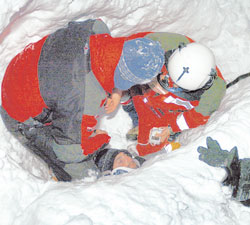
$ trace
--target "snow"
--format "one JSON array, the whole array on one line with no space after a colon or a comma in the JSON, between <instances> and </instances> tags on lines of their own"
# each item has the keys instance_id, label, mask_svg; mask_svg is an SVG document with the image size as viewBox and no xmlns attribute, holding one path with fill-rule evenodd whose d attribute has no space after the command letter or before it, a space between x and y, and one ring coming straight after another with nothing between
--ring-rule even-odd
<instances>
[{"instance_id":1,"label":"snow","mask_svg":"<svg viewBox=\"0 0 250 225\"><path fill-rule=\"evenodd\" d=\"M210 167L198 159L197 146L205 146L207 135L219 142L222 148L229 150L235 146L238 147L240 158L250 157L250 87L249 78L229 88L218 111L214 113L208 123L204 126L184 132L180 137L182 148L167 154L157 155L148 160L143 167L128 174L114 177L107 177L97 180L87 180L69 183L55 182L49 178L47 166L24 148L7 131L2 120L0 124L0 225L77 225L81 224L88 225L96 224L135 225L167 225L248 225L250 220L250 209L231 199L231 189L220 185L226 173L223 169ZM218 66L228 83L239 75L250 71L250 0L212 0L208 1L196 0L180 0L176 1L164 0L101 0L97 1L89 0L18 0L1 0L0 5L0 76L2 80L6 68L10 60L27 45L64 26L71 20L85 20L91 18L101 18L109 27L113 36L124 36L143 31L164 31L185 34L193 39L206 45L214 51ZM125 138L125 134L131 125L128 115L120 109L110 117L103 118L100 126L112 135L111 147L125 148L129 145Z\"/></svg>"}]
</instances>

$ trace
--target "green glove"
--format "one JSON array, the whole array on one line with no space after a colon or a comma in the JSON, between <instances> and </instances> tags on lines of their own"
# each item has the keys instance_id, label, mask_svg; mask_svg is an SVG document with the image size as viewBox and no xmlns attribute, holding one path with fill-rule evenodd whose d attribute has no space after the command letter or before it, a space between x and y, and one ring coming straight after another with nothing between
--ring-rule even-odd
<instances>
[{"instance_id":1,"label":"green glove","mask_svg":"<svg viewBox=\"0 0 250 225\"><path fill-rule=\"evenodd\" d=\"M211 166L216 167L221 167L225 168L226 167L230 167L231 163L235 156L236 157L238 158L238 154L237 147L234 147L230 152L226 150L222 150L218 142L214 140L210 137L207 137L206 144L207 142L207 148L200 146L198 147L197 151L200 153L199 158L202 161L206 163Z\"/></svg>"},{"instance_id":2,"label":"green glove","mask_svg":"<svg viewBox=\"0 0 250 225\"><path fill-rule=\"evenodd\" d=\"M207 137L207 148L199 146L197 150L200 154L199 159L205 162L211 166L218 167L222 167L226 169L227 175L226 179L222 183L227 186L230 186L232 190L232 197L236 200L240 202L244 205L250 207L250 158L240 159L239 160L237 147L234 147L230 152L226 150L222 150L219 145L217 141L213 140L211 137Z\"/></svg>"}]
</instances>

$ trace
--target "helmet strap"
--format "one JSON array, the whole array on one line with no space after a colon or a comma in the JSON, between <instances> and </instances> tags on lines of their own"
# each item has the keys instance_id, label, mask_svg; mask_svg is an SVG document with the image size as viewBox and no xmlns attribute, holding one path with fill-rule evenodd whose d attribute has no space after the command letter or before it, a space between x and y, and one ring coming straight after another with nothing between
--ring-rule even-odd
<instances>
[{"instance_id":1,"label":"helmet strap","mask_svg":"<svg viewBox=\"0 0 250 225\"><path fill-rule=\"evenodd\" d=\"M183 42L181 42L178 47L179 51L181 51L185 46L186 48L187 44Z\"/></svg>"},{"instance_id":2,"label":"helmet strap","mask_svg":"<svg viewBox=\"0 0 250 225\"><path fill-rule=\"evenodd\" d=\"M209 89L212 85L214 81L214 80L217 76L217 73L215 69L213 68L212 67L210 74L209 75L210 77L206 84L200 89L206 90Z\"/></svg>"},{"instance_id":3,"label":"helmet strap","mask_svg":"<svg viewBox=\"0 0 250 225\"><path fill-rule=\"evenodd\" d=\"M189 91L182 88L178 87L174 87L174 83L170 77L169 74L165 75L163 80L162 78L161 80L161 77L162 73L161 73L157 75L157 81L163 89L173 93L183 91L181 92L185 91L183 92L187 92Z\"/></svg>"}]
</instances>

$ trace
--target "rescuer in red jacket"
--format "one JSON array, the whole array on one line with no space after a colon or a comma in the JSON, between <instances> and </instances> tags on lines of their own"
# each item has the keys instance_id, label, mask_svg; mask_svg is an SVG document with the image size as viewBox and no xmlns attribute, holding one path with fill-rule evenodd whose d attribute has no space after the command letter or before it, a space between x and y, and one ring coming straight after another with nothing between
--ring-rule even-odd
<instances>
[{"instance_id":1,"label":"rescuer in red jacket","mask_svg":"<svg viewBox=\"0 0 250 225\"><path fill-rule=\"evenodd\" d=\"M114 38L110 36L107 26L100 20L89 20L82 22L70 22L66 28L60 29L37 42L29 45L20 53L12 59L6 70L2 84L2 105L1 114L7 128L26 146L45 160L56 174L76 174L72 171L78 171L78 177L85 176L82 167L79 167L81 161L88 155L108 144L111 137L104 131L96 129L97 119L102 113L109 113L115 110L120 101L122 91L127 89L134 85L148 82L160 72L164 62L164 51L158 41L143 37L150 32L136 34L129 37Z\"/></svg>"},{"instance_id":2,"label":"rescuer in red jacket","mask_svg":"<svg viewBox=\"0 0 250 225\"><path fill-rule=\"evenodd\" d=\"M134 132L139 137L132 137L133 139L137 138L137 150L140 156L144 156L158 151L168 146L174 136L185 130L206 124L212 113L217 110L224 95L226 88L226 84L219 70L215 64L215 58L211 50L202 44L194 43L181 44L165 53L166 60L165 67L160 74L147 85L137 85L131 88L128 92L131 98L127 101L127 105L124 105L125 110L129 112L136 125L138 120L138 132Z\"/></svg>"}]
</instances>

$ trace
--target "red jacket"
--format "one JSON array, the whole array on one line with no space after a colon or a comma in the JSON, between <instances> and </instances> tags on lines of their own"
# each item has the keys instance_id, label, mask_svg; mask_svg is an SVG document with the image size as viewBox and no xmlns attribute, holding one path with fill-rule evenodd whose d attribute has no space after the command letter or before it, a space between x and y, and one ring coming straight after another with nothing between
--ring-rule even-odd
<instances>
[{"instance_id":1,"label":"red jacket","mask_svg":"<svg viewBox=\"0 0 250 225\"><path fill-rule=\"evenodd\" d=\"M92 35L90 38L90 46L91 64L91 68L95 76L103 88L107 93L112 93L112 89L114 88L114 72L119 61L122 51L123 45L126 40L129 40L144 36L150 32L145 33L140 33L126 37L121 37L113 38L108 34L104 34ZM110 138L108 135L102 134L97 135L94 137L90 137L97 123L96 117L92 116L84 115L82 122L82 147L84 151L84 154L88 154L92 153L105 143L109 142ZM102 107L103 101L100 106Z\"/></svg>"},{"instance_id":2,"label":"red jacket","mask_svg":"<svg viewBox=\"0 0 250 225\"><path fill-rule=\"evenodd\" d=\"M8 66L2 83L2 106L12 118L22 123L31 117L33 118L41 113L44 108L49 108L44 101L40 92L38 76L38 64L40 55L44 44L48 36L47 36L37 42L30 44L20 53L14 57ZM114 38L107 34L98 34L90 36L90 42L91 68L95 76L103 88L108 93L112 93L112 89L114 88L114 72L122 51L123 45L125 41L139 37L143 37L146 33L141 33L127 37ZM104 144L109 142L110 138L108 135L100 134L90 138L97 123L96 115L82 115L81 132L81 146L85 155L92 153ZM100 103L100 107L102 106L105 100L105 99Z\"/></svg>"},{"instance_id":3,"label":"red jacket","mask_svg":"<svg viewBox=\"0 0 250 225\"><path fill-rule=\"evenodd\" d=\"M42 50L46 40L49 36L47 36L37 42L29 45L11 61L7 68L2 84L2 106L12 118L18 121L23 122L40 114L44 108L48 108L42 96L43 96L40 90L38 75L38 65ZM108 34L99 34L91 35L89 39L89 44L91 63L91 70L102 87L107 93L111 93L114 86L114 72L122 51L124 41L151 35L153 39L154 33L148 32L144 33L140 33L126 37L113 38ZM83 113L81 124L81 144L84 154L90 154L104 144L109 142L110 136L102 134L91 137L97 123L96 116L98 115L84 115ZM104 100L100 102L100 106L103 106ZM88 47L83 46L84 49ZM171 34L170 37L174 38ZM53 66L53 62L48 62L51 63Z\"/></svg>"},{"instance_id":4,"label":"red jacket","mask_svg":"<svg viewBox=\"0 0 250 225\"><path fill-rule=\"evenodd\" d=\"M176 96L171 93L164 95L158 95L152 91L142 96L137 96L133 97L133 101L138 114L139 122L139 128L138 143L137 148L139 155L143 156L160 150L169 143L167 141L159 145L154 145L149 144L149 140L150 130L154 127L164 127L171 126L173 132L179 132L180 130L176 122L178 116L182 112L186 112L192 108L198 105L198 101L193 101L191 102ZM194 115L196 113L191 110L188 114L193 114L195 120L190 121L193 127L203 124L207 121L202 116L198 115ZM184 104L175 104L177 98L182 101L178 101Z\"/></svg>"},{"instance_id":5,"label":"red jacket","mask_svg":"<svg viewBox=\"0 0 250 225\"><path fill-rule=\"evenodd\" d=\"M182 130L193 128L206 124L211 114L216 108L218 106L212 106L207 109L208 113L201 113L198 107L208 107L210 101L213 105L213 100L217 98L217 101L220 102L223 96L225 88L225 83L223 78L220 72L217 67L218 80L214 82L220 82L222 79L223 84L222 85L222 94L211 93L215 95L210 95L203 97L201 96L201 99L192 101L179 97L169 92L164 95L160 95L152 91L143 95L138 95L133 97L133 102L137 112L139 120L139 129L137 149L140 156L142 156L156 152L160 150L169 143L167 140L163 143L159 145L150 145L149 140L150 130L154 127L165 127L170 126L174 133L184 131ZM200 100L204 98L207 102L207 104L202 101ZM214 91L211 89L212 93ZM208 110L212 109L212 111Z\"/></svg>"}]
</instances>

